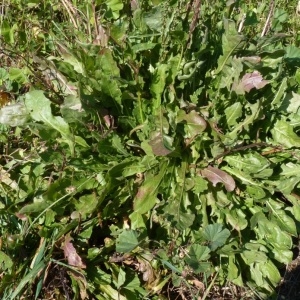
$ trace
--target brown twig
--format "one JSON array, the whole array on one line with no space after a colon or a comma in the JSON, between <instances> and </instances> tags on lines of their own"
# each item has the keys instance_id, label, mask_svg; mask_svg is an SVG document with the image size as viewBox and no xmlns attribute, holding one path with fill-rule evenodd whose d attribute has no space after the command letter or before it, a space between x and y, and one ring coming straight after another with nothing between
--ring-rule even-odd
<instances>
[{"instance_id":1,"label":"brown twig","mask_svg":"<svg viewBox=\"0 0 300 300\"><path fill-rule=\"evenodd\" d=\"M201 5L201 0L195 0L193 3L194 14L192 20L190 24L189 31L189 33L187 43L187 47L188 49L191 45L192 41L192 35L196 27L199 20L200 11Z\"/></svg>"},{"instance_id":2,"label":"brown twig","mask_svg":"<svg viewBox=\"0 0 300 300\"><path fill-rule=\"evenodd\" d=\"M215 161L223 157L233 153L236 152L242 151L253 148L270 147L275 148L273 149L278 149L278 146L274 146L264 142L259 142L261 143L255 143L243 146L238 146L234 148L230 149L227 150L222 153L214 158L213 160Z\"/></svg>"},{"instance_id":3,"label":"brown twig","mask_svg":"<svg viewBox=\"0 0 300 300\"><path fill-rule=\"evenodd\" d=\"M261 34L261 37L265 36L269 30L270 28L271 17L273 16L275 5L275 1L273 0L271 0L269 7L269 13L265 24L263 30Z\"/></svg>"}]
</instances>

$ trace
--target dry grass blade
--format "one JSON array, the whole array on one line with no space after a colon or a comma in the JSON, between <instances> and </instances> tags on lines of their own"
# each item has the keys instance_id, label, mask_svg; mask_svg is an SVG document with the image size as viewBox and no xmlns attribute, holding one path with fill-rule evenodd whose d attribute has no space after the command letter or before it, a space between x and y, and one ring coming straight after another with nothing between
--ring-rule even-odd
<instances>
[{"instance_id":1,"label":"dry grass blade","mask_svg":"<svg viewBox=\"0 0 300 300\"><path fill-rule=\"evenodd\" d=\"M273 0L271 0L269 7L269 13L265 24L263 30L261 34L261 37L265 36L269 30L270 28L271 19L273 15L275 6L275 1Z\"/></svg>"},{"instance_id":2,"label":"dry grass blade","mask_svg":"<svg viewBox=\"0 0 300 300\"><path fill-rule=\"evenodd\" d=\"M69 15L72 22L72 23L77 30L78 28L78 26L76 21L75 20L74 15L76 15L76 11L72 4L66 0L62 0L62 2L65 8Z\"/></svg>"}]
</instances>

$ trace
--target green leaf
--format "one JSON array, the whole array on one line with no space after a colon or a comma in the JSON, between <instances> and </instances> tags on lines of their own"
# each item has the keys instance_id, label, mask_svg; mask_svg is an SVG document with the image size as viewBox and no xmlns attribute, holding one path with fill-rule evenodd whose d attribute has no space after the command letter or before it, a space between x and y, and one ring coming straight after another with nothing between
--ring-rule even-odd
<instances>
[{"instance_id":1,"label":"green leaf","mask_svg":"<svg viewBox=\"0 0 300 300\"><path fill-rule=\"evenodd\" d=\"M270 166L270 162L266 158L259 154L255 152L251 152L244 155L239 154L227 156L223 159L228 162L229 165L233 167L251 174L253 173L256 174L262 171L268 167Z\"/></svg>"},{"instance_id":2,"label":"green leaf","mask_svg":"<svg viewBox=\"0 0 300 300\"><path fill-rule=\"evenodd\" d=\"M193 244L189 249L188 256L185 257L185 260L188 265L192 268L195 273L198 273L207 271L207 264L202 264L201 261L205 261L209 259L210 257L210 250L207 246L203 246L198 244Z\"/></svg>"},{"instance_id":3,"label":"green leaf","mask_svg":"<svg viewBox=\"0 0 300 300\"><path fill-rule=\"evenodd\" d=\"M121 0L107 0L109 1L105 1L105 3L109 9L109 10L112 14L113 18L115 19L119 18L120 14L119 13L123 8L123 4Z\"/></svg>"},{"instance_id":4,"label":"green leaf","mask_svg":"<svg viewBox=\"0 0 300 300\"><path fill-rule=\"evenodd\" d=\"M247 185L246 188L247 193L252 197L257 200L258 200L262 199L266 197L266 193L263 188L257 186L253 187L254 186Z\"/></svg>"},{"instance_id":5,"label":"green leaf","mask_svg":"<svg viewBox=\"0 0 300 300\"><path fill-rule=\"evenodd\" d=\"M177 122L179 123L181 122L185 124L185 137L189 138L193 138L194 136L198 135L203 132L206 128L207 124L203 117L202 117L195 111L194 110L187 114L182 110L181 109L178 113L177 118Z\"/></svg>"},{"instance_id":6,"label":"green leaf","mask_svg":"<svg viewBox=\"0 0 300 300\"><path fill-rule=\"evenodd\" d=\"M10 272L11 267L12 269L13 263L13 262L9 256L2 251L0 251L0 268L2 271L6 271Z\"/></svg>"},{"instance_id":7,"label":"green leaf","mask_svg":"<svg viewBox=\"0 0 300 300\"><path fill-rule=\"evenodd\" d=\"M226 215L226 219L227 221L235 230L240 231L246 228L248 224L246 216L244 212L240 209L233 209L227 210L227 209L223 211Z\"/></svg>"},{"instance_id":8,"label":"green leaf","mask_svg":"<svg viewBox=\"0 0 300 300\"><path fill-rule=\"evenodd\" d=\"M275 223L270 221L266 219L260 218L260 220L258 224L258 234L261 239L267 239L268 243L274 247L276 247L284 249L290 249L292 245L292 239L290 235L283 230Z\"/></svg>"},{"instance_id":9,"label":"green leaf","mask_svg":"<svg viewBox=\"0 0 300 300\"><path fill-rule=\"evenodd\" d=\"M226 108L225 111L226 118L227 124L230 127L235 126L237 123L237 119L239 119L242 115L242 104L239 102L237 102L232 105Z\"/></svg>"},{"instance_id":10,"label":"green leaf","mask_svg":"<svg viewBox=\"0 0 300 300\"><path fill-rule=\"evenodd\" d=\"M88 195L84 195L79 198L75 203L76 210L81 214L83 218L87 217L85 216L91 213L97 208L98 204L98 202L96 197L94 194L90 194Z\"/></svg>"},{"instance_id":11,"label":"green leaf","mask_svg":"<svg viewBox=\"0 0 300 300\"><path fill-rule=\"evenodd\" d=\"M21 214L28 214L40 212L47 208L50 204L47 202L43 200L42 201L38 201L34 203L28 204L22 207L20 211L18 212Z\"/></svg>"},{"instance_id":12,"label":"green leaf","mask_svg":"<svg viewBox=\"0 0 300 300\"><path fill-rule=\"evenodd\" d=\"M17 298L17 297L28 283L34 281L32 280L36 279L38 273L40 273L45 267L45 265L43 261L42 261L37 265L34 268L28 272L26 276L25 275L16 287L15 286L14 292L10 295L10 299L14 299Z\"/></svg>"},{"instance_id":13,"label":"green leaf","mask_svg":"<svg viewBox=\"0 0 300 300\"><path fill-rule=\"evenodd\" d=\"M239 94L241 94L237 92L237 86L236 82L238 81L240 74L243 70L243 66L242 61L240 58L229 57L231 58L228 58L227 63L223 68L222 73L222 75L219 88L226 88L229 90L231 89L235 91Z\"/></svg>"},{"instance_id":14,"label":"green leaf","mask_svg":"<svg viewBox=\"0 0 300 300\"><path fill-rule=\"evenodd\" d=\"M285 93L287 88L287 78L284 78L280 85L271 104L273 108L275 108L280 104Z\"/></svg>"},{"instance_id":15,"label":"green leaf","mask_svg":"<svg viewBox=\"0 0 300 300\"><path fill-rule=\"evenodd\" d=\"M259 267L263 275L269 279L274 287L278 284L281 278L281 276L278 270L274 264L271 260L268 260L267 262L259 264Z\"/></svg>"},{"instance_id":16,"label":"green leaf","mask_svg":"<svg viewBox=\"0 0 300 300\"><path fill-rule=\"evenodd\" d=\"M146 178L142 185L140 186L136 195L134 199L134 210L135 212L140 214L144 214L150 211L154 206L157 200L157 191L165 175L167 164L163 163L161 166L159 174L155 176L151 175L146 175Z\"/></svg>"},{"instance_id":17,"label":"green leaf","mask_svg":"<svg viewBox=\"0 0 300 300\"><path fill-rule=\"evenodd\" d=\"M281 109L285 109L286 112L291 114L293 113L297 114L299 110L300 106L300 95L297 93L293 92L290 94L285 98L283 104L282 102L282 107L279 108Z\"/></svg>"},{"instance_id":18,"label":"green leaf","mask_svg":"<svg viewBox=\"0 0 300 300\"><path fill-rule=\"evenodd\" d=\"M260 251L248 250L244 250L241 255L246 264L249 265L255 263L262 262L266 262L268 259L266 253Z\"/></svg>"},{"instance_id":19,"label":"green leaf","mask_svg":"<svg viewBox=\"0 0 300 300\"><path fill-rule=\"evenodd\" d=\"M156 113L157 109L160 109L161 103L161 97L164 90L165 89L166 81L168 77L168 72L169 66L166 64L159 64L155 69L153 73L152 78L150 89L151 93L152 94L154 99L153 106L152 110L154 115Z\"/></svg>"},{"instance_id":20,"label":"green leaf","mask_svg":"<svg viewBox=\"0 0 300 300\"><path fill-rule=\"evenodd\" d=\"M216 224L211 224L205 227L203 232L203 236L210 244L209 243L209 248L213 251L218 248L224 245L226 241L230 235L230 233L228 229L223 229L223 228L222 224L220 224L214 223Z\"/></svg>"},{"instance_id":21,"label":"green leaf","mask_svg":"<svg viewBox=\"0 0 300 300\"><path fill-rule=\"evenodd\" d=\"M126 253L130 252L133 250L138 246L139 242L137 237L139 236L135 230L124 230L118 237L116 240L116 250L117 252Z\"/></svg>"},{"instance_id":22,"label":"green leaf","mask_svg":"<svg viewBox=\"0 0 300 300\"><path fill-rule=\"evenodd\" d=\"M245 119L236 125L234 129L230 132L226 134L226 138L227 137L232 140L235 140L237 137L238 133L239 133L243 130L248 130L250 125L259 117L260 113L261 105L259 101L257 103L253 104L247 104L245 107L246 110L251 111L251 113L246 115Z\"/></svg>"},{"instance_id":23,"label":"green leaf","mask_svg":"<svg viewBox=\"0 0 300 300\"><path fill-rule=\"evenodd\" d=\"M279 174L282 176L290 177L293 176L298 176L300 173L300 165L297 165L291 162L286 163L288 164L282 164L281 166L282 172Z\"/></svg>"},{"instance_id":24,"label":"green leaf","mask_svg":"<svg viewBox=\"0 0 300 300\"><path fill-rule=\"evenodd\" d=\"M198 177L193 178L194 182L193 192L194 190L195 194L197 194L201 193L208 189L208 185L207 181L202 178L203 177L198 176Z\"/></svg>"},{"instance_id":25,"label":"green leaf","mask_svg":"<svg viewBox=\"0 0 300 300\"><path fill-rule=\"evenodd\" d=\"M131 48L131 50L135 53L141 52L142 51L151 50L158 44L156 43L138 43L140 44L133 45Z\"/></svg>"},{"instance_id":26,"label":"green leaf","mask_svg":"<svg viewBox=\"0 0 300 300\"><path fill-rule=\"evenodd\" d=\"M27 109L30 113L31 116L35 121L42 122L51 127L57 131L61 134L63 138L70 146L72 153L74 146L73 147L74 141L80 145L84 147L89 147L87 143L81 138L77 138L72 135L70 131L69 126L64 120L64 119L58 116L54 117L52 114L50 104L51 104L50 100L45 97L42 91L35 90L26 94L25 104Z\"/></svg>"},{"instance_id":27,"label":"green leaf","mask_svg":"<svg viewBox=\"0 0 300 300\"><path fill-rule=\"evenodd\" d=\"M275 182L276 185L278 190L282 193L286 195L290 194L294 189L296 185L300 182L300 178L298 177L291 177L287 178L284 178L277 182Z\"/></svg>"},{"instance_id":28,"label":"green leaf","mask_svg":"<svg viewBox=\"0 0 300 300\"><path fill-rule=\"evenodd\" d=\"M119 270L118 278L116 284L117 289L120 289L121 286L123 286L126 280L126 275L125 271L121 268Z\"/></svg>"},{"instance_id":29,"label":"green leaf","mask_svg":"<svg viewBox=\"0 0 300 300\"><path fill-rule=\"evenodd\" d=\"M285 121L283 120L277 120L272 130L271 131L274 141L280 145L282 145L288 148L299 147L300 147L300 137L293 131L293 127Z\"/></svg>"},{"instance_id":30,"label":"green leaf","mask_svg":"<svg viewBox=\"0 0 300 300\"><path fill-rule=\"evenodd\" d=\"M287 265L292 261L293 257L293 252L289 250L283 249L281 247L277 247L276 244L272 250L272 254L273 252L274 257L277 261L286 265Z\"/></svg>"},{"instance_id":31,"label":"green leaf","mask_svg":"<svg viewBox=\"0 0 300 300\"><path fill-rule=\"evenodd\" d=\"M286 53L285 54L285 59L290 63L292 63L299 62L300 52L300 48L294 45L288 45L285 49Z\"/></svg>"},{"instance_id":32,"label":"green leaf","mask_svg":"<svg viewBox=\"0 0 300 300\"><path fill-rule=\"evenodd\" d=\"M236 260L234 255L230 255L229 257L228 272L228 280L229 280L235 284L241 286L243 286L243 282L241 274L242 274L238 264L238 261Z\"/></svg>"},{"instance_id":33,"label":"green leaf","mask_svg":"<svg viewBox=\"0 0 300 300\"><path fill-rule=\"evenodd\" d=\"M215 73L216 74L217 74L222 71L224 67L228 62L231 58L238 48L242 47L243 43L245 39L244 36L237 33L234 27L234 22L233 22L229 20L225 20L225 26L226 32L223 34L222 39L223 55L220 56L218 60L218 67Z\"/></svg>"},{"instance_id":34,"label":"green leaf","mask_svg":"<svg viewBox=\"0 0 300 300\"><path fill-rule=\"evenodd\" d=\"M242 181L243 184L250 184L256 186L260 186L260 183L253 180L251 176L240 171L236 169L225 166L226 167L223 167L224 170L233 175Z\"/></svg>"},{"instance_id":35,"label":"green leaf","mask_svg":"<svg viewBox=\"0 0 300 300\"><path fill-rule=\"evenodd\" d=\"M292 235L296 236L297 235L297 231L295 222L292 218L287 215L285 211L281 208L276 208L276 201L269 199L267 202L269 208L271 213L272 218L270 219L275 223L277 223L279 227Z\"/></svg>"},{"instance_id":36,"label":"green leaf","mask_svg":"<svg viewBox=\"0 0 300 300\"><path fill-rule=\"evenodd\" d=\"M152 30L155 31L161 32L162 24L163 26L163 21L162 8L158 6L157 7L153 7L151 11L143 14L143 18L148 27Z\"/></svg>"}]
</instances>

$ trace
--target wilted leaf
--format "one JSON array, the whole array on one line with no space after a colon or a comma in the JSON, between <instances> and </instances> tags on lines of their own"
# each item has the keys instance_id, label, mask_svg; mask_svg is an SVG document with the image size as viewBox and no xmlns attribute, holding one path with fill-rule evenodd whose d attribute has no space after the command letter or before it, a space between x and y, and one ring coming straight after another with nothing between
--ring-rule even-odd
<instances>
[{"instance_id":1,"label":"wilted leaf","mask_svg":"<svg viewBox=\"0 0 300 300\"><path fill-rule=\"evenodd\" d=\"M80 268L86 268L86 266L83 262L81 258L77 253L75 248L71 242L72 239L71 238L68 234L65 238L64 244L63 246L64 254L67 259L69 265L74 266Z\"/></svg>"},{"instance_id":2,"label":"wilted leaf","mask_svg":"<svg viewBox=\"0 0 300 300\"><path fill-rule=\"evenodd\" d=\"M227 191L231 192L232 191L235 189L235 182L233 178L230 175L223 171L219 169L214 167L208 166L207 168L200 171L201 176L206 177L215 187L219 182L223 183Z\"/></svg>"},{"instance_id":3,"label":"wilted leaf","mask_svg":"<svg viewBox=\"0 0 300 300\"><path fill-rule=\"evenodd\" d=\"M261 62L261 58L258 56L249 56L245 57L241 57L242 60L246 62L248 62L253 65L259 64Z\"/></svg>"},{"instance_id":4,"label":"wilted leaf","mask_svg":"<svg viewBox=\"0 0 300 300\"><path fill-rule=\"evenodd\" d=\"M16 104L6 105L0 109L0 123L6 125L12 126L13 127L25 125L29 118L29 114L27 111L23 103L18 103Z\"/></svg>"},{"instance_id":5,"label":"wilted leaf","mask_svg":"<svg viewBox=\"0 0 300 300\"><path fill-rule=\"evenodd\" d=\"M84 276L80 273L72 270L69 272L70 278L71 276L75 283L77 284L80 291L80 296L81 300L83 300L87 298L87 282L85 276Z\"/></svg>"}]
</instances>

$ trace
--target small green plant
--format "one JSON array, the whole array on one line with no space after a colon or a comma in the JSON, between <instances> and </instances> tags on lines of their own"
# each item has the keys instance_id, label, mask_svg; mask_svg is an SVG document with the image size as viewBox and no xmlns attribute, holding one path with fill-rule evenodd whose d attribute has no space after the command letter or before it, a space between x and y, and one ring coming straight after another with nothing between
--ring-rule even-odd
<instances>
[{"instance_id":1,"label":"small green plant","mask_svg":"<svg viewBox=\"0 0 300 300\"><path fill-rule=\"evenodd\" d=\"M300 103L299 78L300 53L298 37L290 36L296 28L289 15L296 13L285 6L284 1L265 3L230 1L212 6L209 1L98 1L81 4L70 1L48 1L38 2L10 1L1 14L1 54L5 61L0 70L0 83L12 102L1 101L0 118L0 139L2 143L0 198L1 246L0 250L1 274L0 292L2 299L43 298L104 299L171 299L175 297L208 299L213 296L213 287L234 284L245 290L240 297L265 299L271 296L281 277L279 269L292 260L293 243L298 234L300 217L299 203L299 109ZM12 19L19 14L19 20Z\"/></svg>"}]
</instances>

